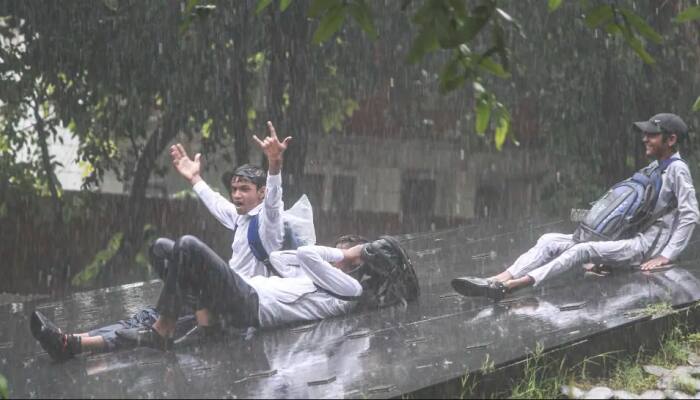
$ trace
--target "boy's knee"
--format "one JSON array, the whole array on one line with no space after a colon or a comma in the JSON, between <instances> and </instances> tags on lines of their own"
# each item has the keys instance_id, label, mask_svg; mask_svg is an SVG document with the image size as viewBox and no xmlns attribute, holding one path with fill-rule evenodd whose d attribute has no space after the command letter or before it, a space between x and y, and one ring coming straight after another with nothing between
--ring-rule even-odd
<instances>
[{"instance_id":1,"label":"boy's knee","mask_svg":"<svg viewBox=\"0 0 700 400\"><path fill-rule=\"evenodd\" d=\"M200 246L201 242L197 237L190 235L185 235L180 237L175 244L175 248L179 251L187 251L195 248Z\"/></svg>"},{"instance_id":2,"label":"boy's knee","mask_svg":"<svg viewBox=\"0 0 700 400\"><path fill-rule=\"evenodd\" d=\"M171 239L163 238L159 238L152 242L149 248L149 254L153 257L164 258L168 258L171 254L173 250L174 243Z\"/></svg>"}]
</instances>

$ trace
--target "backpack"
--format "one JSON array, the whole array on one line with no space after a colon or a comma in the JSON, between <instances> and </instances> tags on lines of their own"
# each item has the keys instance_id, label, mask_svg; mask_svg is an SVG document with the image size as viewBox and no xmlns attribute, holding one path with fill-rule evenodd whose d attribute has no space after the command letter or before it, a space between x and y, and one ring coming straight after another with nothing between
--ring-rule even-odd
<instances>
[{"instance_id":1,"label":"backpack","mask_svg":"<svg viewBox=\"0 0 700 400\"><path fill-rule=\"evenodd\" d=\"M282 212L282 218L284 226L283 244L281 249L275 250L294 250L301 246L315 244L316 240L313 219L313 211L310 203L306 195L302 195L298 201L289 209ZM282 276L272 265L269 260L269 254L264 247L259 235L259 214L251 217L247 232L247 237L250 249L256 259L262 262L273 275Z\"/></svg>"},{"instance_id":2,"label":"backpack","mask_svg":"<svg viewBox=\"0 0 700 400\"><path fill-rule=\"evenodd\" d=\"M376 309L401 303L405 306L409 302L419 298L420 290L417 277L411 261L397 240L390 236L383 236L363 247L361 257L365 263L349 273L354 278L359 281L363 289L362 295L358 299L358 309Z\"/></svg>"},{"instance_id":3,"label":"backpack","mask_svg":"<svg viewBox=\"0 0 700 400\"><path fill-rule=\"evenodd\" d=\"M611 241L631 238L637 233L646 230L647 226L676 206L672 204L656 213L654 211L662 184L662 175L669 165L675 161L682 160L678 158L671 158L659 162L657 166L649 166L637 172L630 178L616 184L604 195L600 199L593 203L593 207L583 217L574 233L573 238L575 242L602 241Z\"/></svg>"}]
</instances>

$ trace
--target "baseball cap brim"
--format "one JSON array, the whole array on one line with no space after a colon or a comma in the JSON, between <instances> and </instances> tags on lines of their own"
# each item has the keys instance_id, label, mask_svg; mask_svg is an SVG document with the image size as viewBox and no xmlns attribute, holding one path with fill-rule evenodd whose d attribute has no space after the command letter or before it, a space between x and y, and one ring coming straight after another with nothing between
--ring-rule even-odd
<instances>
[{"instance_id":1,"label":"baseball cap brim","mask_svg":"<svg viewBox=\"0 0 700 400\"><path fill-rule=\"evenodd\" d=\"M648 121L640 121L638 122L634 122L634 126L640 131L646 133L662 133L662 131L660 127Z\"/></svg>"}]
</instances>

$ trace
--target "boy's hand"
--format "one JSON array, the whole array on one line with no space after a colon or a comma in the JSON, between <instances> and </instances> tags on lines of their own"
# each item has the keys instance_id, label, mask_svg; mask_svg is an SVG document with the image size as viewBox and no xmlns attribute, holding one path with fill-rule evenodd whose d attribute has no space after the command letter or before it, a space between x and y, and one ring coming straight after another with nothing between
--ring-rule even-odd
<instances>
[{"instance_id":1,"label":"boy's hand","mask_svg":"<svg viewBox=\"0 0 700 400\"><path fill-rule=\"evenodd\" d=\"M669 264L670 260L665 257L661 256L659 256L647 261L640 266L641 270L647 271L655 269L660 268Z\"/></svg>"},{"instance_id":2,"label":"boy's hand","mask_svg":"<svg viewBox=\"0 0 700 400\"><path fill-rule=\"evenodd\" d=\"M264 138L264 140L260 140L255 134L253 138L266 155L269 165L269 173L275 175L279 173L281 169L282 156L292 138L293 137L287 136L281 143L279 140L274 127L270 121L267 122L269 136Z\"/></svg>"},{"instance_id":3,"label":"boy's hand","mask_svg":"<svg viewBox=\"0 0 700 400\"><path fill-rule=\"evenodd\" d=\"M201 162L200 163L201 156L200 152L196 154L194 160L189 158L183 146L179 143L178 143L170 147L170 155L172 160L172 164L179 173L193 185L201 180L200 174Z\"/></svg>"}]
</instances>

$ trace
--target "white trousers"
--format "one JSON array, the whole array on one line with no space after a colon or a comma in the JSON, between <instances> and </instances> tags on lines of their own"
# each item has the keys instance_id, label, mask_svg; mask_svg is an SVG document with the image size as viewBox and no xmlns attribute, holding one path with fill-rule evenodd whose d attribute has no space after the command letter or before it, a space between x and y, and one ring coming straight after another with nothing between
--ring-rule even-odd
<instances>
[{"instance_id":1,"label":"white trousers","mask_svg":"<svg viewBox=\"0 0 700 400\"><path fill-rule=\"evenodd\" d=\"M639 235L631 239L605 242L597 242L575 243L571 234L548 233L541 236L536 245L518 258L507 270L516 279L528 275L534 279L536 285L542 281L567 271L576 266L581 266L586 263L613 265L619 264L630 265L640 264L646 251Z\"/></svg>"}]
</instances>

